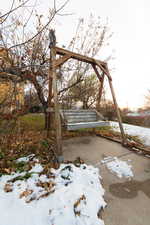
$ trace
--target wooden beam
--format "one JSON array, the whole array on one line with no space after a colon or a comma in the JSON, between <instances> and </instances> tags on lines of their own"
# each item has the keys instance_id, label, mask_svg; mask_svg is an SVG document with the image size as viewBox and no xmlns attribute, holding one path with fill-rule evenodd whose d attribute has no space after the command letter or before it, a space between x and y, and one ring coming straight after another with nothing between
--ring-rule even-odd
<instances>
[{"instance_id":1,"label":"wooden beam","mask_svg":"<svg viewBox=\"0 0 150 225\"><path fill-rule=\"evenodd\" d=\"M100 82L99 92L98 95L96 107L98 111L99 109L100 103L102 95L103 86L104 80L104 71L102 77L97 69L95 64L92 64L92 66Z\"/></svg>"},{"instance_id":2,"label":"wooden beam","mask_svg":"<svg viewBox=\"0 0 150 225\"><path fill-rule=\"evenodd\" d=\"M99 60L94 60L96 59L90 57L84 56L80 54L69 51L68 50L57 47L55 47L56 54L61 55L70 55L70 58L78 60L84 62L92 64L96 64L96 61L100 64L102 65L106 65L106 63Z\"/></svg>"},{"instance_id":3,"label":"wooden beam","mask_svg":"<svg viewBox=\"0 0 150 225\"><path fill-rule=\"evenodd\" d=\"M112 96L116 111L118 119L120 129L122 138L122 144L125 145L127 144L126 135L125 137L124 129L122 123L122 121L119 109L116 98L112 82L112 80L108 79L111 92ZM109 71L107 66L106 70L107 68L107 72L109 75Z\"/></svg>"},{"instance_id":4,"label":"wooden beam","mask_svg":"<svg viewBox=\"0 0 150 225\"><path fill-rule=\"evenodd\" d=\"M72 57L68 54L67 54L62 57L54 61L54 67L56 67L56 68L62 65L70 58Z\"/></svg>"},{"instance_id":5,"label":"wooden beam","mask_svg":"<svg viewBox=\"0 0 150 225\"><path fill-rule=\"evenodd\" d=\"M52 118L51 108L52 92L52 80L53 80L52 76L52 72L51 59L51 54L50 56L50 61L49 65L48 78L49 79L48 82L48 105L46 119L47 136L49 139L50 135L50 130L52 126L52 121L51 116Z\"/></svg>"},{"instance_id":6,"label":"wooden beam","mask_svg":"<svg viewBox=\"0 0 150 225\"><path fill-rule=\"evenodd\" d=\"M61 124L60 113L58 100L57 89L57 82L56 67L54 65L56 57L56 54L55 47L51 47L51 55L52 59L51 63L52 67L52 71L53 83L52 82L54 97L54 105L55 115L56 137L56 153L58 157L58 161L61 162L63 161L62 146L62 141L61 128Z\"/></svg>"},{"instance_id":7,"label":"wooden beam","mask_svg":"<svg viewBox=\"0 0 150 225\"><path fill-rule=\"evenodd\" d=\"M92 66L100 82L102 81L102 78L97 69L95 64L92 64Z\"/></svg>"},{"instance_id":8,"label":"wooden beam","mask_svg":"<svg viewBox=\"0 0 150 225\"><path fill-rule=\"evenodd\" d=\"M99 93L97 103L97 109L99 109L102 96L103 87L104 83L104 78L105 74L103 72L102 78L99 89Z\"/></svg>"},{"instance_id":9,"label":"wooden beam","mask_svg":"<svg viewBox=\"0 0 150 225\"><path fill-rule=\"evenodd\" d=\"M98 60L95 60L96 63L99 67L106 75L108 78L108 79L112 81L112 78L109 73L107 69L107 63L104 64L106 65L102 65L101 62L100 64Z\"/></svg>"}]
</instances>

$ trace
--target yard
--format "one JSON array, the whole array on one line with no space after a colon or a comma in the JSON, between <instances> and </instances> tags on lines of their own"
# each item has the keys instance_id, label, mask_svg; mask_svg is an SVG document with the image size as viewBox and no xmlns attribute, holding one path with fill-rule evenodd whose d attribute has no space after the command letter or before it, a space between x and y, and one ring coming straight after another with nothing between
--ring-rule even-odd
<instances>
[{"instance_id":1,"label":"yard","mask_svg":"<svg viewBox=\"0 0 150 225\"><path fill-rule=\"evenodd\" d=\"M97 162L93 161L88 152L84 154L84 148L88 149L86 142L78 150L78 141L73 142L70 146L70 154L69 149L66 151L65 143L72 140L78 140L75 138L80 138L81 142L91 137L95 138L95 134L102 134L107 136L111 136L119 137L117 123L111 122L112 128L108 127L104 127L95 129L81 129L77 131L68 132L64 132L63 138L64 148L63 146L66 163L59 165L56 161L54 151L53 132L51 139L46 139L46 133L44 129L44 116L41 114L28 114L19 118L15 125L12 121L6 125L6 121L1 121L1 125L0 130L1 134L0 165L0 197L1 201L0 205L0 209L2 213L1 220L2 225L9 225L10 221L15 225L37 224L37 220L39 225L60 224L64 225L71 224L105 224L102 220L102 212L106 205L104 198L104 190L101 183L101 175L105 179L101 173L102 164L100 164L100 158L103 162L102 154ZM140 137L143 143L149 145L149 129L128 125L124 125L128 133L128 138L139 141ZM119 174L121 178L123 173L133 175L129 171L129 165L124 162L115 161L107 152L108 159L103 158L107 163L114 162L107 167L117 172L115 168L120 167ZM96 143L89 143L93 150L93 155L98 146ZM7 206L12 201L11 208ZM71 150L74 145L75 150ZM3 126L7 127L4 130ZM80 158L84 159L85 163ZM71 161L68 164L67 160ZM58 206L57 202L61 203ZM96 207L90 207L91 205Z\"/></svg>"}]
</instances>

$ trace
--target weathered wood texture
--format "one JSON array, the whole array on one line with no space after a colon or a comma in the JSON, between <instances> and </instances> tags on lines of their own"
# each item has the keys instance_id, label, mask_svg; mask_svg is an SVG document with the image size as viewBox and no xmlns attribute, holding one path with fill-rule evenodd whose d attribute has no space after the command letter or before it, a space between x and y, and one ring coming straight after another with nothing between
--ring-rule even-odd
<instances>
[{"instance_id":1,"label":"weathered wood texture","mask_svg":"<svg viewBox=\"0 0 150 225\"><path fill-rule=\"evenodd\" d=\"M47 137L51 136L50 135L50 131L52 123L51 107L52 93L52 83L53 79L52 75L53 77L52 64L52 55L50 50L50 59L49 66L48 77L49 81L48 86L49 91L48 96L48 103L47 116L46 114L47 118L46 124L47 132Z\"/></svg>"},{"instance_id":2,"label":"weathered wood texture","mask_svg":"<svg viewBox=\"0 0 150 225\"><path fill-rule=\"evenodd\" d=\"M101 63L97 60L95 60L96 65L99 66L99 67L104 73L108 78L108 79L112 81L112 76L111 78L110 74L108 70L107 63L103 64Z\"/></svg>"},{"instance_id":3,"label":"weathered wood texture","mask_svg":"<svg viewBox=\"0 0 150 225\"><path fill-rule=\"evenodd\" d=\"M112 96L116 110L120 129L122 137L123 144L125 144L126 140L126 139L123 127L119 110L115 95L115 94L112 83L112 78L110 75L106 62L103 62L99 60L76 53L55 46L54 45L53 50L55 50L55 55L59 55L63 57L56 60L56 57L52 59L53 61L53 70L60 66L70 58L78 60L84 62L89 63L92 65L95 72L101 84L99 92L99 97L98 104L100 104L101 97L102 93L104 79L104 75L106 75L108 79L110 88L111 90ZM73 130L81 128L93 127L100 126L108 125L108 122L102 121L96 122L98 121L93 121L95 120L94 116L90 116L86 113L83 117L84 118L83 120L85 121L81 121L81 116L80 119L75 115L71 117L70 118L66 116L65 120L68 121L67 124L67 128ZM55 106L55 110L57 110L57 112L55 112L56 116L55 120L57 121L59 119L59 122L56 122L57 128L56 127L57 132L58 144L59 146L59 142L61 147L61 144L60 137L61 133L61 129L59 128L60 120L58 116L58 105L57 94L56 96L54 95ZM97 65L101 70L103 72L103 76L100 76L100 75L96 67ZM57 92L57 85L56 81L52 83L56 83L54 89L56 89L56 94ZM91 117L91 121L86 121ZM55 72L54 74L53 72L53 76L56 76ZM86 115L88 115L86 119L85 118Z\"/></svg>"},{"instance_id":4,"label":"weathered wood texture","mask_svg":"<svg viewBox=\"0 0 150 225\"><path fill-rule=\"evenodd\" d=\"M125 145L127 141L126 138L124 131L124 129L122 123L121 115L120 114L118 105L115 94L112 82L112 80L108 79L111 92L112 96L116 111L119 125L122 137L123 146L124 145ZM109 71L107 67L107 72L109 76Z\"/></svg>"},{"instance_id":5,"label":"weathered wood texture","mask_svg":"<svg viewBox=\"0 0 150 225\"><path fill-rule=\"evenodd\" d=\"M102 81L102 77L97 69L95 64L92 64L92 66L100 82Z\"/></svg>"},{"instance_id":6,"label":"weathered wood texture","mask_svg":"<svg viewBox=\"0 0 150 225\"><path fill-rule=\"evenodd\" d=\"M54 65L54 61L56 57L56 53L55 48L51 48L52 66L52 76L53 80L52 84L54 97L54 101L55 117L56 133L56 149L58 157L61 156L62 156L62 143L61 126L61 122L59 110L59 105L57 93L57 81L56 70Z\"/></svg>"},{"instance_id":7,"label":"weathered wood texture","mask_svg":"<svg viewBox=\"0 0 150 225\"><path fill-rule=\"evenodd\" d=\"M63 117L65 121L66 122L64 122L67 129L68 130L75 130L83 128L92 128L104 126L109 126L109 122L107 121L103 121L103 116L95 110L65 110L60 113L63 114Z\"/></svg>"},{"instance_id":8,"label":"weathered wood texture","mask_svg":"<svg viewBox=\"0 0 150 225\"><path fill-rule=\"evenodd\" d=\"M84 56L80 54L69 51L68 50L57 47L55 47L56 53L56 54L64 56L65 55L69 55L70 57L71 58L84 62L92 64L98 64L95 62L97 62L102 65L106 65L106 63L99 60L95 60L95 59L90 57ZM59 62L58 60L57 62Z\"/></svg>"}]
</instances>

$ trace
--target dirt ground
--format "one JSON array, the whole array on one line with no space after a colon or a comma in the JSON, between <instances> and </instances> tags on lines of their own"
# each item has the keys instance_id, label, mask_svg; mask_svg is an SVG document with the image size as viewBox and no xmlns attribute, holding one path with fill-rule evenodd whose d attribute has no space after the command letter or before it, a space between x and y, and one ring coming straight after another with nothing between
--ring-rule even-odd
<instances>
[{"instance_id":1,"label":"dirt ground","mask_svg":"<svg viewBox=\"0 0 150 225\"><path fill-rule=\"evenodd\" d=\"M99 168L101 173L103 186L106 192L104 197L106 202L107 202L107 206L103 212L102 217L106 225L150 225L150 159L136 154L130 151L118 144L99 137L93 136L86 137L80 137L67 140L63 141L63 148L65 160L73 160L77 157L81 157L85 162L85 163L90 164ZM114 156L118 157L122 160L131 160L130 164L132 165L133 169L134 176L131 181L126 178L119 178L108 170L105 165L100 163L103 158L108 156Z\"/></svg>"}]
</instances>

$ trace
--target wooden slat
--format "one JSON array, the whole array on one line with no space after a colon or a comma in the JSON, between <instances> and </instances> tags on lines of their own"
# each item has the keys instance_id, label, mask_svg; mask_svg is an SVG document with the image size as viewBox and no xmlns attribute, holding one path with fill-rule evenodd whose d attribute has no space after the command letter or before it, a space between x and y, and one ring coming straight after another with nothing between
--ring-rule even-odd
<instances>
[{"instance_id":1,"label":"wooden slat","mask_svg":"<svg viewBox=\"0 0 150 225\"><path fill-rule=\"evenodd\" d=\"M74 130L82 128L92 128L102 126L109 126L109 123L105 121L101 120L98 120L99 116L98 114L97 116L97 111L95 110L78 110L80 111L74 110L66 110L62 111L66 122L66 126L68 130Z\"/></svg>"},{"instance_id":2,"label":"wooden slat","mask_svg":"<svg viewBox=\"0 0 150 225\"><path fill-rule=\"evenodd\" d=\"M95 110L93 108L92 110L86 109L65 109L67 110L62 110L62 112L77 112L75 113L85 112L90 113L91 112L95 112Z\"/></svg>"},{"instance_id":3,"label":"wooden slat","mask_svg":"<svg viewBox=\"0 0 150 225\"><path fill-rule=\"evenodd\" d=\"M70 112L66 111L63 114L65 119L67 122L68 123L88 122L95 121L97 120L97 115L95 111L86 111L88 112L82 111L74 111Z\"/></svg>"},{"instance_id":4,"label":"wooden slat","mask_svg":"<svg viewBox=\"0 0 150 225\"><path fill-rule=\"evenodd\" d=\"M89 118L94 119L95 117L95 121L97 117L96 114L90 114L92 115L87 114L89 115L81 114L83 115L79 114L74 115L76 114L71 115L73 114L68 115L64 114L66 115L63 117L70 119L76 118L79 119L83 119L87 118L91 119Z\"/></svg>"},{"instance_id":5,"label":"wooden slat","mask_svg":"<svg viewBox=\"0 0 150 225\"><path fill-rule=\"evenodd\" d=\"M103 121L100 121L96 122L91 122L85 123L81 123L67 124L67 130L75 130L83 128L92 128L104 126L109 126L110 125L109 122Z\"/></svg>"},{"instance_id":6,"label":"wooden slat","mask_svg":"<svg viewBox=\"0 0 150 225\"><path fill-rule=\"evenodd\" d=\"M95 122L96 120L96 118L68 118L67 121L69 123L73 123L86 122Z\"/></svg>"},{"instance_id":7,"label":"wooden slat","mask_svg":"<svg viewBox=\"0 0 150 225\"><path fill-rule=\"evenodd\" d=\"M76 116L76 115L80 116L81 114L81 116L86 115L84 114L91 116L96 114L94 112L88 113L83 113L85 112L77 113L73 112L71 113L67 112L65 113L64 114L64 115L69 116L74 116L72 115Z\"/></svg>"},{"instance_id":8,"label":"wooden slat","mask_svg":"<svg viewBox=\"0 0 150 225\"><path fill-rule=\"evenodd\" d=\"M90 114L88 115L93 114L95 114L95 110L64 110L61 112L67 115L68 114L76 114L74 115L79 114Z\"/></svg>"}]
</instances>

